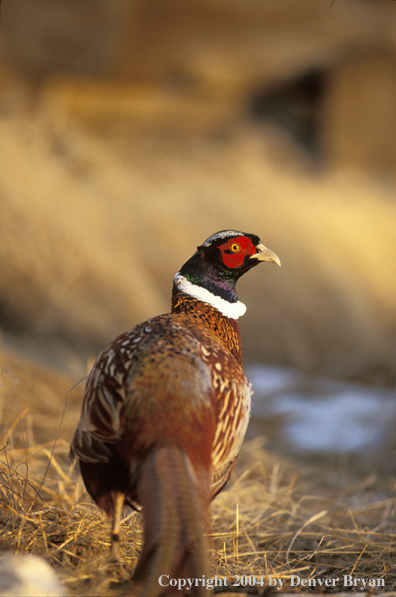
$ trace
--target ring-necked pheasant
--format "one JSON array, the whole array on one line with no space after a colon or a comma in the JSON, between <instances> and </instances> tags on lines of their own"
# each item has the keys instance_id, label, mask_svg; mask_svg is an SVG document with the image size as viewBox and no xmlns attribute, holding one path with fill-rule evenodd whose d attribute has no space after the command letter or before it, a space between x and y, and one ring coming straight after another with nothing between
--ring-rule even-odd
<instances>
[{"instance_id":1,"label":"ring-necked pheasant","mask_svg":"<svg viewBox=\"0 0 396 597\"><path fill-rule=\"evenodd\" d=\"M246 306L237 299L235 284L242 275L262 261L280 262L277 255L262 245L258 236L232 230L217 232L206 240L174 277L171 313L150 319L118 337L99 355L87 382L80 421L71 446L71 456L79 459L81 472L89 494L112 520L112 554L117 555L120 520L124 501L131 506L142 505L144 518L144 545L135 573L135 581L144 597L170 594L172 588L159 585L160 576L165 586L171 578L202 578L208 569L204 528L210 524L209 503L221 490L229 479L247 427L250 411L250 389L243 370L238 318L245 313Z\"/></svg>"}]
</instances>

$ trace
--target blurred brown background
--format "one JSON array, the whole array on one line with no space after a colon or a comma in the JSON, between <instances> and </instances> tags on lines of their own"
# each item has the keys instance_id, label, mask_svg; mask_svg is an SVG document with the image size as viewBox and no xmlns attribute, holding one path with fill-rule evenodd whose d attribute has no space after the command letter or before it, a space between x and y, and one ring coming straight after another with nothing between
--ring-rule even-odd
<instances>
[{"instance_id":1,"label":"blurred brown background","mask_svg":"<svg viewBox=\"0 0 396 597\"><path fill-rule=\"evenodd\" d=\"M246 369L254 389L250 426L232 482L213 504L213 563L221 562L220 575L297 572L308 578L348 575L386 579L386 591L394 590L396 443L396 0L0 0L0 495L0 552L42 554L56 569L69 595L125 593L125 573L107 562L108 528L98 509L86 503L82 480L68 460L69 444L78 421L86 372L97 352L119 333L150 317L169 310L173 275L201 243L214 232L228 227L254 233L281 258L282 268L263 263L239 282L238 293L249 309L240 321ZM122 559L132 572L139 526L136 517L123 528Z\"/></svg>"},{"instance_id":2,"label":"blurred brown background","mask_svg":"<svg viewBox=\"0 0 396 597\"><path fill-rule=\"evenodd\" d=\"M0 342L66 371L81 371L87 358L119 333L144 319L169 309L172 276L205 238L219 229L234 228L255 233L282 258L282 270L265 264L239 283L239 297L249 308L241 322L245 359L291 366L306 372L386 386L395 386L396 306L396 2L357 0L166 0L3 0L1 6L0 122Z\"/></svg>"}]
</instances>

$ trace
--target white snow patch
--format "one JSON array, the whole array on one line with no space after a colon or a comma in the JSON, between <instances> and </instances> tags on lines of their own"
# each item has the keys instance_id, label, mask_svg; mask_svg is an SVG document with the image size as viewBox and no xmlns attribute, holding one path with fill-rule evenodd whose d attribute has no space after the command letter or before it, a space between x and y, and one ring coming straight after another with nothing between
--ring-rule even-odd
<instances>
[{"instance_id":1,"label":"white snow patch","mask_svg":"<svg viewBox=\"0 0 396 597\"><path fill-rule=\"evenodd\" d=\"M363 450L381 448L392 435L396 420L396 391L319 378L311 378L287 368L258 365L244 367L248 378L252 382L254 393L252 403L252 417L256 420L282 415L282 433L291 447L300 452L333 453L353 453Z\"/></svg>"}]
</instances>

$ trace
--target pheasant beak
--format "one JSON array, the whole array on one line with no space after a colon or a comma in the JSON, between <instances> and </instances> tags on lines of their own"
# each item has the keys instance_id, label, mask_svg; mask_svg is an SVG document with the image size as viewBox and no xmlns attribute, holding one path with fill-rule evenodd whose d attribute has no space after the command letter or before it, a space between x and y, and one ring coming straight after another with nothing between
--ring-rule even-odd
<instances>
[{"instance_id":1,"label":"pheasant beak","mask_svg":"<svg viewBox=\"0 0 396 597\"><path fill-rule=\"evenodd\" d=\"M250 259L255 259L258 261L268 261L273 262L280 266L281 264L279 257L272 251L260 243L255 247L257 251L255 254L250 256Z\"/></svg>"}]
</instances>

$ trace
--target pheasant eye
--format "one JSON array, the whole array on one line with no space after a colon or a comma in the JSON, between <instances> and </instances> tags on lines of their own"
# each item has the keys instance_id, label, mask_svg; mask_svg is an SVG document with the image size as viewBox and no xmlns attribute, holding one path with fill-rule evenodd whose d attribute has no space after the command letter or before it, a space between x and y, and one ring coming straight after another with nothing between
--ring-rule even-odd
<instances>
[{"instance_id":1,"label":"pheasant eye","mask_svg":"<svg viewBox=\"0 0 396 597\"><path fill-rule=\"evenodd\" d=\"M241 248L239 244L238 243L234 243L230 245L230 250L234 253L239 252Z\"/></svg>"}]
</instances>

